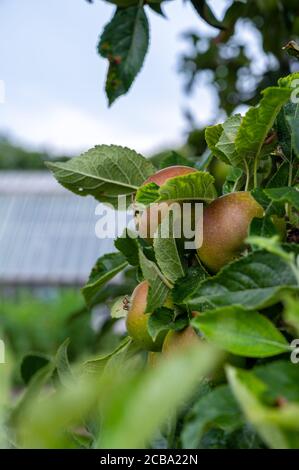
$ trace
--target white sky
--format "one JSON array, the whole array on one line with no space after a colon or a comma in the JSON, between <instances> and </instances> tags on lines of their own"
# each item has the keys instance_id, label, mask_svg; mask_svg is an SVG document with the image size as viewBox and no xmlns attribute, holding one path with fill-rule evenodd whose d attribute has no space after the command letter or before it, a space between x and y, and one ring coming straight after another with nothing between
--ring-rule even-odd
<instances>
[{"instance_id":1,"label":"white sky","mask_svg":"<svg viewBox=\"0 0 299 470\"><path fill-rule=\"evenodd\" d=\"M129 93L119 99L109 110L103 90L107 66L106 61L97 55L96 46L99 34L112 15L114 6L99 0L92 5L83 0L0 0L1 29L0 34L0 78L5 84L5 103L0 105L0 133L6 133L19 142L34 147L44 148L55 152L78 153L97 144L118 144L128 146L146 154L169 145L176 145L182 142L185 123L181 110L188 104L193 110L198 122L205 124L211 116L213 108L213 98L205 88L198 88L195 94L187 99L182 90L182 79L176 72L178 64L178 53L187 47L180 34L188 29L207 31L207 27L194 12L190 4L175 0L164 6L169 22L148 10L151 28L151 45L142 70ZM226 1L217 0L219 15Z\"/></svg>"}]
</instances>

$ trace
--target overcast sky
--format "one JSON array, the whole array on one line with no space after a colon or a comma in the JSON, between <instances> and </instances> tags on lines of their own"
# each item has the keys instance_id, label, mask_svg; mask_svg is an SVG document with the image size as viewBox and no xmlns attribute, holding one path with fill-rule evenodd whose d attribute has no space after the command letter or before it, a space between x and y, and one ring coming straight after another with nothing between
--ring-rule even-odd
<instances>
[{"instance_id":1,"label":"overcast sky","mask_svg":"<svg viewBox=\"0 0 299 470\"><path fill-rule=\"evenodd\" d=\"M182 142L185 125L182 110L186 103L192 108L198 121L203 124L209 120L213 106L213 99L206 89L200 89L188 100L182 92L182 78L176 73L178 62L178 52L187 48L180 34L189 28L207 31L206 25L197 17L189 3L175 0L165 5L168 21L149 11L151 30L151 45L143 68L128 95L119 99L110 109L103 91L107 64L96 52L98 36L113 13L113 5L98 0L92 5L83 0L0 0L1 27L0 32L0 80L4 80L6 92L5 103L0 105L0 131L27 145L50 149L55 152L78 153L96 144L107 143L126 145L146 154L168 145L175 145ZM218 0L218 13L227 1Z\"/></svg>"}]
</instances>

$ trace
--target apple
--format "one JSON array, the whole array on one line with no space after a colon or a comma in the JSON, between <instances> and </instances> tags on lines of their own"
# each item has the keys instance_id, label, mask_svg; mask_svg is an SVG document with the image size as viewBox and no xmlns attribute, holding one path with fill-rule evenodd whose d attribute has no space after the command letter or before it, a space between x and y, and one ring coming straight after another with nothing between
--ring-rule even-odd
<instances>
[{"instance_id":1,"label":"apple","mask_svg":"<svg viewBox=\"0 0 299 470\"><path fill-rule=\"evenodd\" d=\"M155 341L151 337L148 332L148 320L151 314L146 312L148 291L149 289L149 285L147 281L142 281L134 290L130 302L130 306L126 320L126 324L128 333L137 344L143 349L150 351L160 351L165 334L163 332L159 334Z\"/></svg>"},{"instance_id":2,"label":"apple","mask_svg":"<svg viewBox=\"0 0 299 470\"><path fill-rule=\"evenodd\" d=\"M244 247L244 241L247 236L249 226L253 218L262 218L264 214L263 208L258 203L249 192L243 191L228 194L214 200L208 207L204 208L203 217L203 241L202 246L198 248L197 252L200 259L207 268L212 272L216 272L228 263L240 255Z\"/></svg>"},{"instance_id":3,"label":"apple","mask_svg":"<svg viewBox=\"0 0 299 470\"><path fill-rule=\"evenodd\" d=\"M143 211L139 218L138 223L138 231L140 236L146 240L151 243L155 233L159 225L162 221L164 217L168 214L169 210L169 205L174 201L167 201L155 204L154 204L149 207ZM165 168L159 171L152 175L143 183L144 185L152 182L160 186L164 184L168 179L184 175L198 171L191 167L178 165Z\"/></svg>"}]
</instances>

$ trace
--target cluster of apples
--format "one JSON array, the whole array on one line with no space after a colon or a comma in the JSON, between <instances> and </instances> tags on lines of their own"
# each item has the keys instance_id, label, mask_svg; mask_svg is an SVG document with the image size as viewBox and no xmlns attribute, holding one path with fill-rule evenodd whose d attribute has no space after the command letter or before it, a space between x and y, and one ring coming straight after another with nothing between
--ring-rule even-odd
<instances>
[{"instance_id":1,"label":"cluster of apples","mask_svg":"<svg viewBox=\"0 0 299 470\"><path fill-rule=\"evenodd\" d=\"M196 250L201 261L210 273L215 273L228 263L240 255L244 247L244 241L247 236L249 226L253 218L261 218L264 214L263 209L251 195L250 192L240 191L221 196L204 208L203 213L203 245ZM149 286L147 281L142 281L135 289L132 295L126 323L129 335L139 344L141 348L150 351L161 351L166 353L198 339L197 335L191 327L179 332L170 330L166 335L162 333L153 341L148 332L147 324L150 314L146 312L148 290ZM198 170L185 166L172 166L159 171L146 180L144 184L152 182L160 186L165 183L168 179L187 174ZM149 227L153 212L148 208L141 215L138 228L140 236L151 242L152 236L158 226L153 224ZM159 213L156 224L160 223L165 214ZM153 210L160 211L158 203Z\"/></svg>"}]
</instances>

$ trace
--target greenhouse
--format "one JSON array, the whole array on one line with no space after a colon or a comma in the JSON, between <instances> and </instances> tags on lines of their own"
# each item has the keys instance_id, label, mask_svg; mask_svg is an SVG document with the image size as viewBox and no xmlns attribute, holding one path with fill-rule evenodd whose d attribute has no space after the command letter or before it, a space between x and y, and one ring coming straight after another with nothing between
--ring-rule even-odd
<instances>
[{"instance_id":1,"label":"greenhouse","mask_svg":"<svg viewBox=\"0 0 299 470\"><path fill-rule=\"evenodd\" d=\"M113 240L105 239L99 240L95 234L95 226L96 222L95 209L98 203L90 197L79 198L62 188L48 172L44 171L29 172L7 171L0 173L0 217L2 222L0 229L0 285L12 287L23 286L31 287L64 286L81 286L86 282L95 260L103 254L114 251Z\"/></svg>"}]
</instances>

